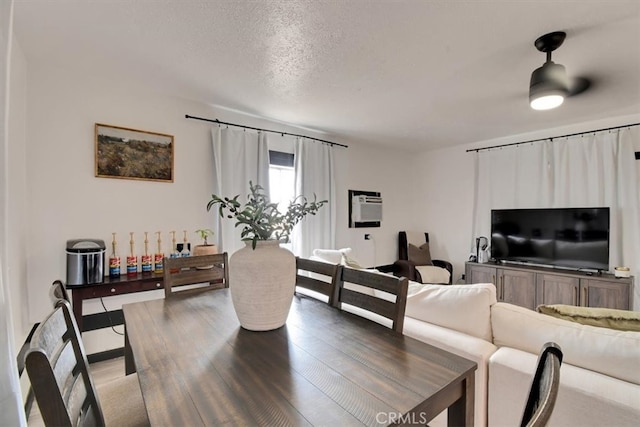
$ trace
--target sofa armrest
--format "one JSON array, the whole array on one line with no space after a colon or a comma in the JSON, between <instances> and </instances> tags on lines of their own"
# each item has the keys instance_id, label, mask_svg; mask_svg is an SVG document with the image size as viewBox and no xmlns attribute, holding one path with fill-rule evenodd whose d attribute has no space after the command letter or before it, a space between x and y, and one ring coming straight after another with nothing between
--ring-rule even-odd
<instances>
[{"instance_id":1,"label":"sofa armrest","mask_svg":"<svg viewBox=\"0 0 640 427\"><path fill-rule=\"evenodd\" d=\"M445 269L449 271L450 275L449 282L449 284L452 284L453 280L453 267L452 263L449 262L444 260L439 260L433 259L435 260L432 260L434 266L440 267Z\"/></svg>"},{"instance_id":2,"label":"sofa armrest","mask_svg":"<svg viewBox=\"0 0 640 427\"><path fill-rule=\"evenodd\" d=\"M416 272L415 265L409 261L405 260L396 260L393 265L393 274L399 277L405 277L409 280L416 281Z\"/></svg>"},{"instance_id":3,"label":"sofa armrest","mask_svg":"<svg viewBox=\"0 0 640 427\"><path fill-rule=\"evenodd\" d=\"M488 397L487 393L488 377L488 365L490 357L498 349L491 342L457 331L409 317L405 317L403 334L439 348L476 362L477 366L475 373L475 390L474 398L475 414L474 427L487 427ZM446 409L439 420L429 422L429 426L436 426L447 425Z\"/></svg>"}]
</instances>

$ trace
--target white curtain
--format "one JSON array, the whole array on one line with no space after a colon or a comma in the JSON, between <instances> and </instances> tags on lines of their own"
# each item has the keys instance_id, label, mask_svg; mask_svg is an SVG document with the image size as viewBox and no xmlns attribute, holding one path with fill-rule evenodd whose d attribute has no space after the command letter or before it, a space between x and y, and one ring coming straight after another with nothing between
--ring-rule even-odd
<instances>
[{"instance_id":1,"label":"white curtain","mask_svg":"<svg viewBox=\"0 0 640 427\"><path fill-rule=\"evenodd\" d=\"M294 154L295 162L295 195L305 195L309 200L313 199L314 193L318 201L327 199L328 203L321 208L316 215L305 217L294 229L291 240L294 254L305 258L311 256L313 249L318 248L334 248L335 242L335 223L336 217L335 202L336 198L335 191L333 153L332 147L328 144L313 141L298 137L295 144Z\"/></svg>"},{"instance_id":2,"label":"white curtain","mask_svg":"<svg viewBox=\"0 0 640 427\"><path fill-rule=\"evenodd\" d=\"M13 2L9 0L0 0L0 101L0 148L1 152L0 157L3 187L0 191L0 204L2 223L0 227L0 367L0 425L22 426L26 424L17 372L13 333L13 324L11 314L9 288L6 282L6 275L2 268L7 258L7 190L6 186L7 178L7 166L6 149L8 142L9 95L8 91L11 49L13 10Z\"/></svg>"},{"instance_id":3,"label":"white curtain","mask_svg":"<svg viewBox=\"0 0 640 427\"><path fill-rule=\"evenodd\" d=\"M249 191L249 181L262 186L268 194L269 186L269 157L266 139L263 133L226 127L215 126L211 130L216 181L213 192L220 197L233 197L239 194L239 199L243 204ZM215 227L217 244L221 251L227 251L229 255L245 246L240 237L241 228L235 228L235 219L219 218L217 206L211 212L216 216Z\"/></svg>"},{"instance_id":4,"label":"white curtain","mask_svg":"<svg viewBox=\"0 0 640 427\"><path fill-rule=\"evenodd\" d=\"M630 267L636 278L640 268L640 186L637 180L636 170L640 165L640 161L635 160L634 145L640 138L640 127L635 126L612 131L607 131L541 142L494 149L478 152L476 156L476 186L474 206L473 238L481 235L490 236L490 209L517 208L605 206L610 208L610 268L621 265ZM637 311L640 306L640 287L637 283L634 287L634 306Z\"/></svg>"}]
</instances>

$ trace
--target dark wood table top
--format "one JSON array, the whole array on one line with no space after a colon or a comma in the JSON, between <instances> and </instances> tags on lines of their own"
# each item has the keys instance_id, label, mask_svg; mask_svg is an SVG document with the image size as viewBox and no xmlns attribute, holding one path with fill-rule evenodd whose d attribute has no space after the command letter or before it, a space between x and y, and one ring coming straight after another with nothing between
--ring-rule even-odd
<instances>
[{"instance_id":1,"label":"dark wood table top","mask_svg":"<svg viewBox=\"0 0 640 427\"><path fill-rule=\"evenodd\" d=\"M473 396L475 363L445 351L400 334L366 319L341 311L315 299L296 295L286 325L274 331L254 332L241 329L234 313L228 288L199 294L128 304L123 306L126 328L129 357L133 356L151 425L328 425L384 425L394 422L419 421L423 424L448 407L450 425L473 425Z\"/></svg>"}]
</instances>

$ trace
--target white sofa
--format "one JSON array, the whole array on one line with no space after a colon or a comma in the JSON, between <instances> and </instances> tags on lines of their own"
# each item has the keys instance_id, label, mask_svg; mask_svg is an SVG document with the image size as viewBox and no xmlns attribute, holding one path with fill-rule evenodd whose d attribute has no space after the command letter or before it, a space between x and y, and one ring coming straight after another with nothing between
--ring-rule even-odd
<instances>
[{"instance_id":1,"label":"white sofa","mask_svg":"<svg viewBox=\"0 0 640 427\"><path fill-rule=\"evenodd\" d=\"M564 354L558 398L549 425L554 426L640 426L640 333L619 331L585 325L558 319L510 304L496 302L495 286L491 284L457 285L423 285L411 284L403 333L477 362L475 404L475 426L513 426L519 424L535 368L539 350L545 342L554 341L560 345ZM431 422L430 426L445 425L446 419L443 414Z\"/></svg>"},{"instance_id":2,"label":"white sofa","mask_svg":"<svg viewBox=\"0 0 640 427\"><path fill-rule=\"evenodd\" d=\"M521 419L536 365L538 354L544 343L551 341L560 344L564 355L561 369L559 394L549 425L566 427L579 426L640 426L640 332L623 332L611 329L583 325L542 314L514 305L496 302L496 287L492 283L467 285L434 285L409 282L409 287L404 326L404 334L474 361L479 365L475 377L475 426L501 427L518 425ZM351 248L335 250L316 250L311 258L321 261L349 265ZM433 427L446 425L446 410L428 424ZM356 310L354 312L385 324L373 315Z\"/></svg>"}]
</instances>

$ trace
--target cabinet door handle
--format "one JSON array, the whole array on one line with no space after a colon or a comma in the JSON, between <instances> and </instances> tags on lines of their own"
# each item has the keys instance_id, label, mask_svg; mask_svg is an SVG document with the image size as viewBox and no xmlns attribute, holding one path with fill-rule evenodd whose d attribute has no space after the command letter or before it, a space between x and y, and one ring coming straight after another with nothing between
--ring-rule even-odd
<instances>
[{"instance_id":1,"label":"cabinet door handle","mask_svg":"<svg viewBox=\"0 0 640 427\"><path fill-rule=\"evenodd\" d=\"M578 304L579 306L578 297L578 286L574 286L573 299L573 304L577 306Z\"/></svg>"}]
</instances>

